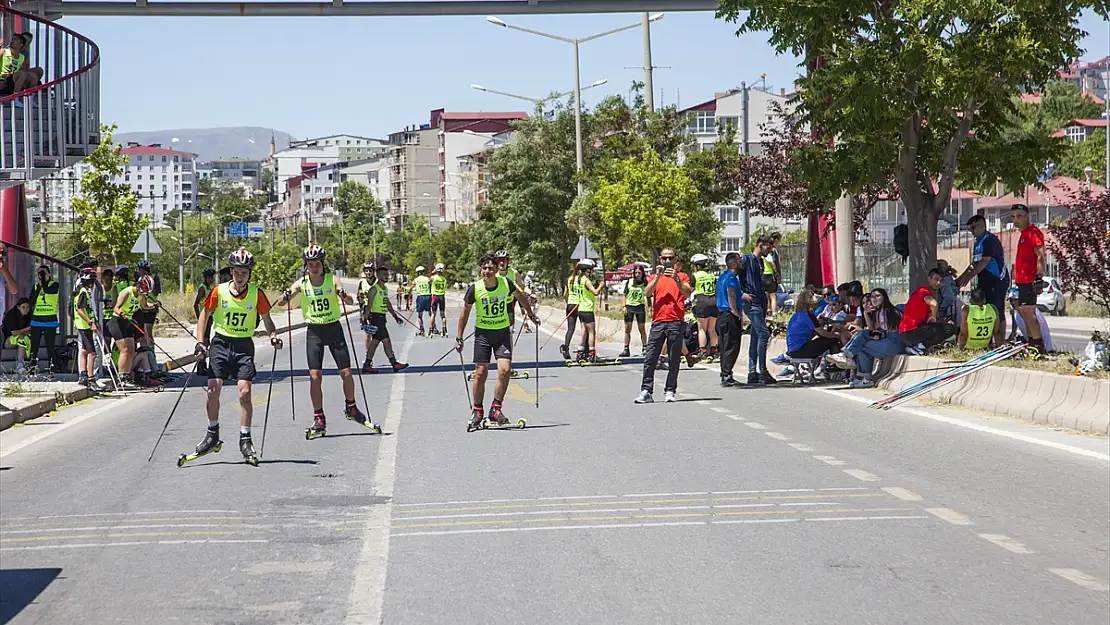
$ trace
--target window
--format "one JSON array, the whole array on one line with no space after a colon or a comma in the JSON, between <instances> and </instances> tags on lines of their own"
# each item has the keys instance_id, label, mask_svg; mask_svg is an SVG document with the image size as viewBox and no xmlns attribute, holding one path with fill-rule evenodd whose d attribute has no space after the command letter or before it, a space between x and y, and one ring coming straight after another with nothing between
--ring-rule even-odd
<instances>
[{"instance_id":1,"label":"window","mask_svg":"<svg viewBox=\"0 0 1110 625\"><path fill-rule=\"evenodd\" d=\"M695 134L716 134L716 124L715 111L696 111L689 114L688 132Z\"/></svg>"},{"instance_id":2,"label":"window","mask_svg":"<svg viewBox=\"0 0 1110 625\"><path fill-rule=\"evenodd\" d=\"M739 252L741 248L740 238L736 237L727 237L720 240L720 252L724 253L733 252Z\"/></svg>"},{"instance_id":3,"label":"window","mask_svg":"<svg viewBox=\"0 0 1110 625\"><path fill-rule=\"evenodd\" d=\"M1066 135L1072 142L1077 142L1086 140L1087 136L1085 127L1076 125L1066 127Z\"/></svg>"},{"instance_id":4,"label":"window","mask_svg":"<svg viewBox=\"0 0 1110 625\"><path fill-rule=\"evenodd\" d=\"M873 217L875 221L890 221L890 202L885 200L877 202L873 210Z\"/></svg>"},{"instance_id":5,"label":"window","mask_svg":"<svg viewBox=\"0 0 1110 625\"><path fill-rule=\"evenodd\" d=\"M740 219L740 211L739 207L729 206L721 206L719 209L719 218L721 222L728 224L735 223L739 223Z\"/></svg>"},{"instance_id":6,"label":"window","mask_svg":"<svg viewBox=\"0 0 1110 625\"><path fill-rule=\"evenodd\" d=\"M725 116L721 117L717 117L717 127L723 130L725 126L731 126L734 130L739 129L738 121L740 117L736 116Z\"/></svg>"}]
</instances>

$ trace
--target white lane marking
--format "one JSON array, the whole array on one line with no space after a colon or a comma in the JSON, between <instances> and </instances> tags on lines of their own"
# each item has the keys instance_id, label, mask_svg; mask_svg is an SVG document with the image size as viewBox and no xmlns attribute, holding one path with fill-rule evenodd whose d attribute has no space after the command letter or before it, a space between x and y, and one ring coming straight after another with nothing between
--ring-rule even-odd
<instances>
[{"instance_id":1,"label":"white lane marking","mask_svg":"<svg viewBox=\"0 0 1110 625\"><path fill-rule=\"evenodd\" d=\"M390 528L396 471L398 431L402 414L405 386L407 375L397 375L392 382L387 413L383 429L390 436L384 436L379 444L378 455L373 475L373 491L376 496L382 497L385 503L372 507L367 515L362 548L354 572L354 581L350 593L345 621L346 625L379 625L382 621L389 550ZM399 356L402 362L408 362L408 356L414 343L414 335L410 334Z\"/></svg>"},{"instance_id":2,"label":"white lane marking","mask_svg":"<svg viewBox=\"0 0 1110 625\"><path fill-rule=\"evenodd\" d=\"M203 539L199 540L171 540L149 541L108 542L94 543L81 543L50 545L43 545L20 547L8 547L0 548L0 552L17 551L37 551L46 550L115 547L139 546L148 545L184 545L207 544L245 544L270 543L268 539L227 539L223 540L213 539Z\"/></svg>"},{"instance_id":3,"label":"white lane marking","mask_svg":"<svg viewBox=\"0 0 1110 625\"><path fill-rule=\"evenodd\" d=\"M744 422L747 426L757 430L765 430L766 426L756 422Z\"/></svg>"},{"instance_id":4,"label":"white lane marking","mask_svg":"<svg viewBox=\"0 0 1110 625\"><path fill-rule=\"evenodd\" d=\"M901 487L883 487L881 490L899 499L907 501L922 501L923 497L917 493Z\"/></svg>"},{"instance_id":5,"label":"white lane marking","mask_svg":"<svg viewBox=\"0 0 1110 625\"><path fill-rule=\"evenodd\" d=\"M695 403L700 404L698 405L708 406L712 403L711 402L707 400L696 400Z\"/></svg>"},{"instance_id":6,"label":"white lane marking","mask_svg":"<svg viewBox=\"0 0 1110 625\"><path fill-rule=\"evenodd\" d=\"M766 435L772 438L779 440L786 441L790 440L789 436L776 432L765 432Z\"/></svg>"},{"instance_id":7,"label":"white lane marking","mask_svg":"<svg viewBox=\"0 0 1110 625\"><path fill-rule=\"evenodd\" d=\"M133 516L183 514L203 514L216 513L237 514L241 511L233 510L167 510L165 511L125 512L115 513L89 513L62 515L11 517L6 516L2 519L6 522L15 521L62 519L78 518L101 517L116 517Z\"/></svg>"},{"instance_id":8,"label":"white lane marking","mask_svg":"<svg viewBox=\"0 0 1110 625\"><path fill-rule=\"evenodd\" d=\"M638 508L617 508L562 510L523 511L509 512L485 513L441 514L415 516L394 517L394 522L407 522L417 520L450 519L459 518L484 518L507 517L531 515L561 515L580 514L584 512L592 513L615 512L637 512L642 510ZM652 508L643 508L647 511Z\"/></svg>"},{"instance_id":9,"label":"white lane marking","mask_svg":"<svg viewBox=\"0 0 1110 625\"><path fill-rule=\"evenodd\" d=\"M566 499L561 497L546 497L544 498L522 498L500 499L470 500L461 500L434 502L410 503L404 503L394 504L394 507L419 507L449 505L471 504L484 503L508 503L525 502L558 499ZM603 498L606 496L597 496ZM617 495L612 496L617 498Z\"/></svg>"},{"instance_id":10,"label":"white lane marking","mask_svg":"<svg viewBox=\"0 0 1110 625\"><path fill-rule=\"evenodd\" d=\"M275 561L257 562L244 569L246 573L254 575L293 574L321 574L326 573L334 567L335 562L327 560L305 561L290 560L288 561Z\"/></svg>"},{"instance_id":11,"label":"white lane marking","mask_svg":"<svg viewBox=\"0 0 1110 625\"><path fill-rule=\"evenodd\" d=\"M604 495L584 495L580 496L554 497L540 497L535 499L539 501L558 500L574 500L597 499L605 499L614 497L616 496ZM528 501L525 499L519 499L517 500L503 500L506 501Z\"/></svg>"},{"instance_id":12,"label":"white lane marking","mask_svg":"<svg viewBox=\"0 0 1110 625\"><path fill-rule=\"evenodd\" d=\"M881 478L867 471L856 469L846 469L848 470L843 470L845 473L862 481L880 481Z\"/></svg>"},{"instance_id":13,"label":"white lane marking","mask_svg":"<svg viewBox=\"0 0 1110 625\"><path fill-rule=\"evenodd\" d=\"M1020 554L1032 554L1036 552L1027 548L1024 544L1008 536L999 534L977 534L982 538L1013 553Z\"/></svg>"},{"instance_id":14,"label":"white lane marking","mask_svg":"<svg viewBox=\"0 0 1110 625\"><path fill-rule=\"evenodd\" d=\"M932 420L1010 439L1042 446L1077 455L1101 460L1110 463L1110 454L1103 453L1074 446L1007 431L929 412L924 410L901 407L896 407L891 410L897 410ZM870 405L873 401L862 397L855 396L831 389L810 388L810 390L832 394L847 400Z\"/></svg>"},{"instance_id":15,"label":"white lane marking","mask_svg":"<svg viewBox=\"0 0 1110 625\"><path fill-rule=\"evenodd\" d=\"M1075 569L1065 568L1050 568L1049 571L1088 590L1101 591L1103 592L1110 591L1110 586L1104 582L1087 574Z\"/></svg>"},{"instance_id":16,"label":"white lane marking","mask_svg":"<svg viewBox=\"0 0 1110 625\"><path fill-rule=\"evenodd\" d=\"M835 492L869 490L865 487L834 487L828 488L761 489L753 490L709 491L683 492L653 493L640 493L613 495L566 496L535 498L464 500L393 504L394 508L442 506L464 504L511 503L562 500L619 498L712 495L760 494L767 493Z\"/></svg>"},{"instance_id":17,"label":"white lane marking","mask_svg":"<svg viewBox=\"0 0 1110 625\"><path fill-rule=\"evenodd\" d=\"M818 522L845 521L866 521L891 520L928 519L924 516L913 516L907 515L903 516L895 515L890 516L849 517L833 517L811 518L802 519L805 521Z\"/></svg>"},{"instance_id":18,"label":"white lane marking","mask_svg":"<svg viewBox=\"0 0 1110 625\"><path fill-rule=\"evenodd\" d=\"M726 408L721 407L717 406L715 406L710 409L712 410L719 413L724 414L728 413L728 409Z\"/></svg>"},{"instance_id":19,"label":"white lane marking","mask_svg":"<svg viewBox=\"0 0 1110 625\"><path fill-rule=\"evenodd\" d=\"M132 395L117 400L113 400L101 406L66 421L52 421L55 427L46 428L34 435L8 446L0 452L0 458L4 458L59 432L107 412L119 409L123 405L134 400L138 395Z\"/></svg>"},{"instance_id":20,"label":"white lane marking","mask_svg":"<svg viewBox=\"0 0 1110 625\"><path fill-rule=\"evenodd\" d=\"M974 522L967 516L948 508L927 508L925 511L943 520L955 525L974 525Z\"/></svg>"},{"instance_id":21,"label":"white lane marking","mask_svg":"<svg viewBox=\"0 0 1110 625\"><path fill-rule=\"evenodd\" d=\"M841 502L798 502L796 503L789 503L775 504L783 507L796 506L839 506L844 504Z\"/></svg>"},{"instance_id":22,"label":"white lane marking","mask_svg":"<svg viewBox=\"0 0 1110 625\"><path fill-rule=\"evenodd\" d=\"M822 462L831 466L842 466L847 464L847 462L840 460L833 456L819 455L815 455L814 458Z\"/></svg>"},{"instance_id":23,"label":"white lane marking","mask_svg":"<svg viewBox=\"0 0 1110 625\"><path fill-rule=\"evenodd\" d=\"M30 534L56 532L114 531L121 530L168 528L216 528L223 529L231 527L238 529L270 529L282 526L270 524L266 525L240 524L229 525L225 523L198 523L196 524L145 524L141 525L111 526L59 527L34 529L24 529L14 530L0 529L0 536L19 534Z\"/></svg>"},{"instance_id":24,"label":"white lane marking","mask_svg":"<svg viewBox=\"0 0 1110 625\"><path fill-rule=\"evenodd\" d=\"M815 451L815 449L807 445L799 443L789 443L789 446L799 451L804 452L810 452Z\"/></svg>"},{"instance_id":25,"label":"white lane marking","mask_svg":"<svg viewBox=\"0 0 1110 625\"><path fill-rule=\"evenodd\" d=\"M791 518L789 519L753 519L731 520L716 521L709 523L715 525L753 524L793 523L802 520L798 518Z\"/></svg>"},{"instance_id":26,"label":"white lane marking","mask_svg":"<svg viewBox=\"0 0 1110 625\"><path fill-rule=\"evenodd\" d=\"M736 414L729 414L728 413L727 418L737 421L745 421L745 418L740 416Z\"/></svg>"},{"instance_id":27,"label":"white lane marking","mask_svg":"<svg viewBox=\"0 0 1110 625\"><path fill-rule=\"evenodd\" d=\"M679 492L657 493L622 494L620 497L630 498L643 497L657 497L680 496L684 496L705 495L712 494L708 491L697 491L695 492Z\"/></svg>"}]
</instances>

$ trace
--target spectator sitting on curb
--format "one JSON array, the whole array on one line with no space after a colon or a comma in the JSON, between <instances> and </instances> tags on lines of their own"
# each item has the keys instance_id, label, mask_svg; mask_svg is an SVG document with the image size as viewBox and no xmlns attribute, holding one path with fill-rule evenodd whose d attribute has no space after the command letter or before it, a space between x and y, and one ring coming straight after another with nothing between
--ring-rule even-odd
<instances>
[{"instance_id":1,"label":"spectator sitting on curb","mask_svg":"<svg viewBox=\"0 0 1110 625\"><path fill-rule=\"evenodd\" d=\"M796 299L795 310L788 323L786 335L787 349L787 357L801 359L814 359L819 358L831 350L838 350L840 346L838 334L819 322L813 311L816 305L816 296L812 291L803 290Z\"/></svg>"},{"instance_id":2,"label":"spectator sitting on curb","mask_svg":"<svg viewBox=\"0 0 1110 625\"><path fill-rule=\"evenodd\" d=\"M972 349L981 350L989 347L1000 331L1000 321L1004 316L986 301L986 296L981 289L975 289L970 296L970 305L964 308L961 315L958 345L961 349Z\"/></svg>"}]
</instances>

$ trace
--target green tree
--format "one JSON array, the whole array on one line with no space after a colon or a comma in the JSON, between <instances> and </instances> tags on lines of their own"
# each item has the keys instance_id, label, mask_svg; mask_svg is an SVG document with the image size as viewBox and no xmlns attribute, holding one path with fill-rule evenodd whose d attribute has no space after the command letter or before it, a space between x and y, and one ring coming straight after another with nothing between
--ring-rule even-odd
<instances>
[{"instance_id":1,"label":"green tree","mask_svg":"<svg viewBox=\"0 0 1110 625\"><path fill-rule=\"evenodd\" d=\"M1091 167L1091 183L1106 186L1106 179L1105 166L1107 154L1106 149L1106 128L1095 130L1087 140L1075 142L1071 142L1063 157L1057 164L1056 173L1061 175L1073 177L1081 181L1086 181L1085 168Z\"/></svg>"},{"instance_id":2,"label":"green tree","mask_svg":"<svg viewBox=\"0 0 1110 625\"><path fill-rule=\"evenodd\" d=\"M260 209L257 203L251 198L245 197L242 189L234 185L222 184L215 184L212 188L212 195L211 210L222 226L227 226L235 222L254 222L260 219Z\"/></svg>"},{"instance_id":3,"label":"green tree","mask_svg":"<svg viewBox=\"0 0 1110 625\"><path fill-rule=\"evenodd\" d=\"M597 205L601 222L607 227L620 232L617 242L626 250L653 258L660 247L668 245L678 246L689 254L714 250L715 245L698 239L717 239L720 231L720 222L714 228L707 216L716 221L711 209L702 205L694 185L679 166L663 162L653 150L645 150L640 158L620 160L614 163L604 178L599 180L591 200Z\"/></svg>"},{"instance_id":4,"label":"green tree","mask_svg":"<svg viewBox=\"0 0 1110 625\"><path fill-rule=\"evenodd\" d=\"M720 132L717 140L710 148L686 155L683 169L697 189L702 202L708 205L729 204L738 201L737 192L741 185L741 176L743 169L743 161L736 138L736 129L730 126Z\"/></svg>"},{"instance_id":5,"label":"green tree","mask_svg":"<svg viewBox=\"0 0 1110 625\"><path fill-rule=\"evenodd\" d=\"M348 226L364 223L373 223L383 215L383 208L379 201L372 195L368 187L353 180L348 179L340 183L337 188L335 198L335 208L342 216Z\"/></svg>"},{"instance_id":6,"label":"green tree","mask_svg":"<svg viewBox=\"0 0 1110 625\"><path fill-rule=\"evenodd\" d=\"M1096 4L1097 0L1040 3L1006 0L984 3L961 0L908 0L897 3L798 3L785 0L722 0L717 16L741 24L738 33L771 31L770 41L779 53L788 52L822 65L800 81L796 112L802 122L819 131L813 153L836 141L835 158L815 157L807 172L812 189L829 203L844 190L855 193L868 184L881 185L894 173L908 215L911 282L922 283L929 268L935 264L937 220L948 203L957 177L965 188L988 188L998 180L1015 189L1034 181L1046 162L1059 154L1058 144L1027 137L1015 141L1005 133L1014 111L1012 99L1022 87L1046 84L1067 60L1080 57L1079 41L1085 33L1077 27L1079 12ZM1104 2L1096 9L1105 16Z\"/></svg>"},{"instance_id":7,"label":"green tree","mask_svg":"<svg viewBox=\"0 0 1110 625\"><path fill-rule=\"evenodd\" d=\"M449 283L473 281L476 271L476 258L470 246L470 238L472 227L464 225L456 225L439 231L435 236L434 241L437 261L443 263L445 267L444 274Z\"/></svg>"},{"instance_id":8,"label":"green tree","mask_svg":"<svg viewBox=\"0 0 1110 625\"><path fill-rule=\"evenodd\" d=\"M101 126L101 143L86 160L90 167L82 176L80 184L80 195L72 200L82 241L88 247L90 256L103 259L110 258L115 265L131 257L130 250L141 232L149 223L148 217L136 217L137 199L129 185L121 181L128 157L121 154L121 146L112 144L112 134L118 127L114 124Z\"/></svg>"},{"instance_id":9,"label":"green tree","mask_svg":"<svg viewBox=\"0 0 1110 625\"><path fill-rule=\"evenodd\" d=\"M1088 96L1082 93L1077 85L1061 80L1053 80L1046 83L1040 103L1020 103L1021 108L1035 111L1035 117L1039 119L1041 127L1050 133L1056 132L1072 119L1088 119L1100 117L1103 113L1103 108Z\"/></svg>"}]
</instances>

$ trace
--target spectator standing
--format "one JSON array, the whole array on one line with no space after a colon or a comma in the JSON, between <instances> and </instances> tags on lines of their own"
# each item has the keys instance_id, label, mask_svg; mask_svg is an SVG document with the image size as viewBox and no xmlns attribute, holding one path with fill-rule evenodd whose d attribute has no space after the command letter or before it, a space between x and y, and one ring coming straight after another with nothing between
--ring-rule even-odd
<instances>
[{"instance_id":1,"label":"spectator standing","mask_svg":"<svg viewBox=\"0 0 1110 625\"><path fill-rule=\"evenodd\" d=\"M60 325L58 315L60 304L60 284L52 279L52 273L50 267L44 264L39 267L37 271L38 281L32 291L31 299L32 304L31 317L31 353L29 354L32 368L37 368L39 344L44 338L47 350L47 356L51 374L53 374L56 360L56 336Z\"/></svg>"},{"instance_id":2,"label":"spectator standing","mask_svg":"<svg viewBox=\"0 0 1110 625\"><path fill-rule=\"evenodd\" d=\"M763 257L764 265L762 279L765 292L769 294L767 312L768 316L773 316L777 310L777 297L778 287L781 282L781 276L780 261L778 249L781 243L782 234L774 231L771 235L771 247Z\"/></svg>"},{"instance_id":3,"label":"spectator standing","mask_svg":"<svg viewBox=\"0 0 1110 625\"><path fill-rule=\"evenodd\" d=\"M720 368L721 386L728 387L737 385L733 375L733 369L739 354L742 333L740 313L741 289L737 275L740 267L740 254L731 251L725 258L726 268L717 279L715 290L720 354Z\"/></svg>"},{"instance_id":4,"label":"spectator standing","mask_svg":"<svg viewBox=\"0 0 1110 625\"><path fill-rule=\"evenodd\" d=\"M996 345L1001 345L1006 329L1005 302L1010 280L1002 244L996 235L987 231L985 218L981 215L974 215L967 221L967 225L975 240L973 249L972 264L958 277L957 284L961 289L969 284L972 278L977 278L976 288L983 292L987 304L994 307L1000 324L995 340Z\"/></svg>"},{"instance_id":5,"label":"spectator standing","mask_svg":"<svg viewBox=\"0 0 1110 625\"><path fill-rule=\"evenodd\" d=\"M1030 222L1028 208L1023 204L1015 204L1010 208L1014 226L1021 231L1014 264L1014 282L1018 289L1019 312L1029 333L1025 335L1028 343L1042 353L1047 351L1036 315L1036 302L1039 291L1043 288L1044 252L1044 234Z\"/></svg>"},{"instance_id":6,"label":"spectator standing","mask_svg":"<svg viewBox=\"0 0 1110 625\"><path fill-rule=\"evenodd\" d=\"M693 292L687 274L675 271L676 253L673 247L665 247L661 251L655 271L645 290L645 298L652 298L653 310L652 320L644 362L644 370L641 391L635 402L640 404L653 402L654 376L663 347L663 342L667 342L669 366L664 389L666 402L676 401L676 395L680 360L684 343L685 307L684 302Z\"/></svg>"},{"instance_id":7,"label":"spectator standing","mask_svg":"<svg viewBox=\"0 0 1110 625\"><path fill-rule=\"evenodd\" d=\"M765 291L763 282L764 256L772 249L773 241L771 235L761 235L758 239L754 251L742 257L739 277L742 294L741 308L750 321L749 334L750 339L747 384L774 384L778 381L767 370L767 350L770 334L766 319L769 296ZM773 292L769 297L775 297Z\"/></svg>"}]
</instances>

